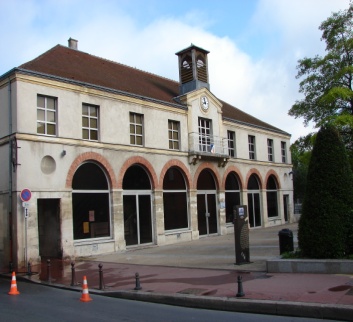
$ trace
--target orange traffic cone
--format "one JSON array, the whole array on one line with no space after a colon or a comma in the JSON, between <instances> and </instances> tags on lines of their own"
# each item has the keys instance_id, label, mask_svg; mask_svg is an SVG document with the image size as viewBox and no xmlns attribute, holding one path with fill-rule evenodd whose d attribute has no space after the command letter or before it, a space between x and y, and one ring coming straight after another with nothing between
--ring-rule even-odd
<instances>
[{"instance_id":1,"label":"orange traffic cone","mask_svg":"<svg viewBox=\"0 0 353 322\"><path fill-rule=\"evenodd\" d=\"M7 293L10 295L17 295L21 293L17 290L16 276L14 271L12 274L12 277L10 291Z\"/></svg>"},{"instance_id":2,"label":"orange traffic cone","mask_svg":"<svg viewBox=\"0 0 353 322\"><path fill-rule=\"evenodd\" d=\"M84 302L88 302L92 300L89 295L87 281L86 276L84 276L83 280L83 284L82 295L80 299L80 301Z\"/></svg>"}]
</instances>

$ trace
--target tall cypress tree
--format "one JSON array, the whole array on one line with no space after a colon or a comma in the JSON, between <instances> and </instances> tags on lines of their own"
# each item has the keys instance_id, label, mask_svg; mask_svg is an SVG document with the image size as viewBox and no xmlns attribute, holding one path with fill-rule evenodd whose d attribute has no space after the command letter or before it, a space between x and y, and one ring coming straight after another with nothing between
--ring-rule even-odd
<instances>
[{"instance_id":1,"label":"tall cypress tree","mask_svg":"<svg viewBox=\"0 0 353 322\"><path fill-rule=\"evenodd\" d=\"M349 238L353 231L353 176L348 159L346 150L337 130L331 125L325 125L319 131L314 145L308 170L306 194L303 203L302 213L299 223L298 235L299 247L303 256L311 258L340 258L352 251Z\"/></svg>"}]
</instances>

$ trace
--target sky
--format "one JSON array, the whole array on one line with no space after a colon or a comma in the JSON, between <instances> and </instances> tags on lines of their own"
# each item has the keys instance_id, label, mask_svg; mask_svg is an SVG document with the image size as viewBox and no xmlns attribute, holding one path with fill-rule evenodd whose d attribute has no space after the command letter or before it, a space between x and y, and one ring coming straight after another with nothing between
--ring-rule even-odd
<instances>
[{"instance_id":1,"label":"sky","mask_svg":"<svg viewBox=\"0 0 353 322\"><path fill-rule=\"evenodd\" d=\"M292 135L291 144L300 137L315 130L311 125L304 127L302 119L296 119L287 114L295 101L304 98L299 92L299 83L300 79L296 79L298 60L306 57L325 56L325 43L321 41L321 32L317 27L334 12L347 9L350 0L160 0L0 0L0 27L2 31L0 57L0 75L22 64L35 58L58 44L67 46L69 37L78 40L78 49L88 53L178 81L178 61L175 53L193 44L209 51L208 60L210 91L218 98Z\"/></svg>"}]
</instances>

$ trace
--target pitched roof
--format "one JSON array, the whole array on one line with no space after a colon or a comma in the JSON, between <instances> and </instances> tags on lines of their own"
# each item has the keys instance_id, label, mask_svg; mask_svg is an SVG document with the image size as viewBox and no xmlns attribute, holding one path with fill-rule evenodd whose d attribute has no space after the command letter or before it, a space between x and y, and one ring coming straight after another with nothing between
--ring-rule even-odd
<instances>
[{"instance_id":1,"label":"pitched roof","mask_svg":"<svg viewBox=\"0 0 353 322\"><path fill-rule=\"evenodd\" d=\"M127 95L141 96L147 99L153 99L184 108L176 99L179 94L179 83L175 81L150 73L102 58L74 49L58 45L32 60L18 67L18 71L28 71L39 73L44 77L53 76L72 82L77 82L93 86L97 86L121 92ZM288 134L281 130L246 113L223 101L223 107L222 109L224 118L230 121L251 125L273 131Z\"/></svg>"}]
</instances>

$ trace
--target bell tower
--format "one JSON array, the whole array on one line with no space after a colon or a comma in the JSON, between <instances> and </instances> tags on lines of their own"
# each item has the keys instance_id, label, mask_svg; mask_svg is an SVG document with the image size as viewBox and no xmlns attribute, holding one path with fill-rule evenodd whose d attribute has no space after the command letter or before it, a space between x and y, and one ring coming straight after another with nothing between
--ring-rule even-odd
<instances>
[{"instance_id":1,"label":"bell tower","mask_svg":"<svg viewBox=\"0 0 353 322\"><path fill-rule=\"evenodd\" d=\"M179 78L180 84L179 88L180 96L188 92L201 88L205 88L210 89L208 73L208 67L207 54L210 52L192 44L189 47L176 53L178 57L179 65Z\"/></svg>"}]
</instances>

